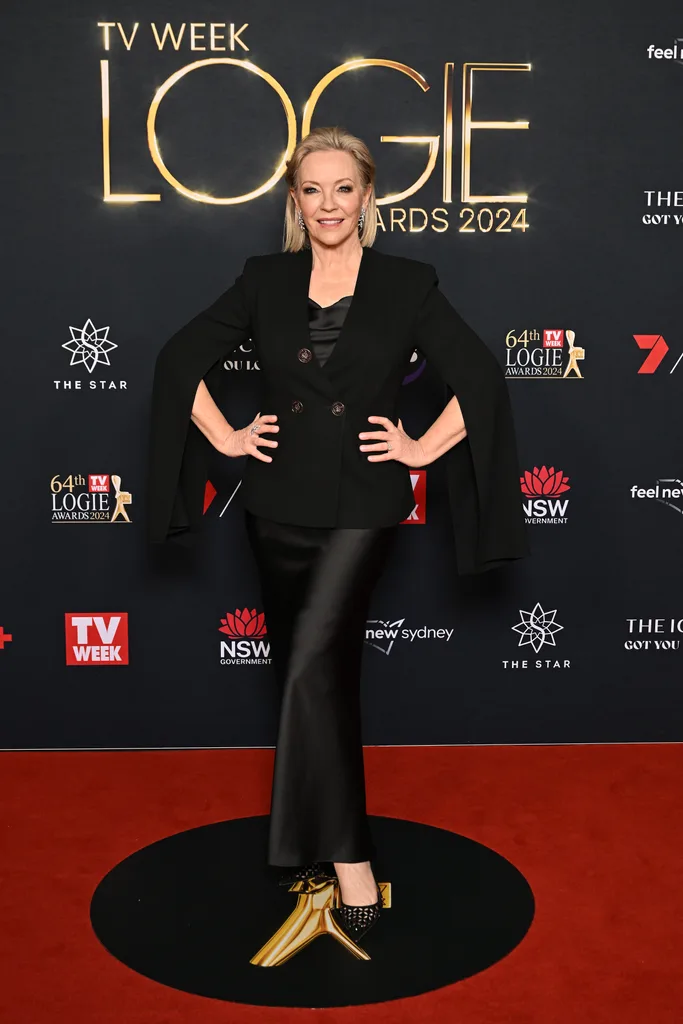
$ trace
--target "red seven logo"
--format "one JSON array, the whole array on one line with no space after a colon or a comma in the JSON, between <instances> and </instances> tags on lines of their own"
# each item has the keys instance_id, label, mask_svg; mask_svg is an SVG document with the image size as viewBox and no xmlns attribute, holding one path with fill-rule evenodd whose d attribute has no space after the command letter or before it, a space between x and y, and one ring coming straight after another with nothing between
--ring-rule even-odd
<instances>
[{"instance_id":1,"label":"red seven logo","mask_svg":"<svg viewBox=\"0 0 683 1024\"><path fill-rule=\"evenodd\" d=\"M641 349L649 350L649 353L644 360L638 371L639 374L649 374L654 373L669 350L669 346L661 335L634 335L633 337Z\"/></svg>"}]
</instances>

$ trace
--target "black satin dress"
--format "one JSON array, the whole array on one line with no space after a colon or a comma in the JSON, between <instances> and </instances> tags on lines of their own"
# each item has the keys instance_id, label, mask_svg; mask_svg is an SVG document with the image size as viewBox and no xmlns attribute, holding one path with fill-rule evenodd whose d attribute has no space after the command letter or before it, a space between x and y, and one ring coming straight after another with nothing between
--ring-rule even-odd
<instances>
[{"instance_id":1,"label":"black satin dress","mask_svg":"<svg viewBox=\"0 0 683 1024\"><path fill-rule=\"evenodd\" d=\"M354 862L372 860L375 850L367 817L360 706L360 677L366 625L372 592L392 550L398 526L375 528L312 527L280 523L274 506L271 519L245 511L245 526L258 568L270 651L282 697L272 787L267 860L270 865L295 866L317 861ZM325 308L309 298L310 345L323 368L332 351L353 296L346 296Z\"/></svg>"}]
</instances>

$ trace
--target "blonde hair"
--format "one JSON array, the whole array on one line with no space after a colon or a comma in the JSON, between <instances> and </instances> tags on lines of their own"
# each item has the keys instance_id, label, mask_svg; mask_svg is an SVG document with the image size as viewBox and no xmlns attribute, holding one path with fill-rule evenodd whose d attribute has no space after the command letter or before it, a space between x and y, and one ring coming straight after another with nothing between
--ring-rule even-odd
<instances>
[{"instance_id":1,"label":"blonde hair","mask_svg":"<svg viewBox=\"0 0 683 1024\"><path fill-rule=\"evenodd\" d=\"M362 192L371 185L369 198L366 206L363 228L359 238L362 246L370 246L374 243L377 227L376 221L375 164L368 148L364 142L340 126L316 127L298 143L286 165L285 177L288 187L284 224L283 251L295 252L310 247L307 231L299 226L295 201L289 189L297 189L301 164L305 156L313 152L339 150L349 153L355 160Z\"/></svg>"}]
</instances>

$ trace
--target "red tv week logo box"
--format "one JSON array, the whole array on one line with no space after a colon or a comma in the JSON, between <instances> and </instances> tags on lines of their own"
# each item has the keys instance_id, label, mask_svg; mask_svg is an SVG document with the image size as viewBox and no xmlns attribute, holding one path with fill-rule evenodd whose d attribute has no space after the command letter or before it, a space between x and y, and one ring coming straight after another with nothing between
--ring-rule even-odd
<instances>
[{"instance_id":1,"label":"red tv week logo box","mask_svg":"<svg viewBox=\"0 0 683 1024\"><path fill-rule=\"evenodd\" d=\"M88 489L90 493L108 493L110 490L110 478L109 474L88 474Z\"/></svg>"},{"instance_id":2,"label":"red tv week logo box","mask_svg":"<svg viewBox=\"0 0 683 1024\"><path fill-rule=\"evenodd\" d=\"M90 665L94 664L123 665L129 664L128 645L128 615L125 611L118 613L65 613L66 665Z\"/></svg>"},{"instance_id":3,"label":"red tv week logo box","mask_svg":"<svg viewBox=\"0 0 683 1024\"><path fill-rule=\"evenodd\" d=\"M564 330L554 329L543 329L543 348L553 348L555 349L564 347Z\"/></svg>"}]
</instances>

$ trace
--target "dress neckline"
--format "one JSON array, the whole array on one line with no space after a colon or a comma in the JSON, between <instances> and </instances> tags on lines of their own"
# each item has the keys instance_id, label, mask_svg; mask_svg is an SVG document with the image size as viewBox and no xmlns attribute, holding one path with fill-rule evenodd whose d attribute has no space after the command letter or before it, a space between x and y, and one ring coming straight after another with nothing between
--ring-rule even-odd
<instances>
[{"instance_id":1,"label":"dress neckline","mask_svg":"<svg viewBox=\"0 0 683 1024\"><path fill-rule=\"evenodd\" d=\"M343 301L344 299L353 298L353 294L344 296L337 300L333 303L326 306L323 306L309 296L308 297L309 302L321 309L329 309Z\"/></svg>"}]
</instances>

